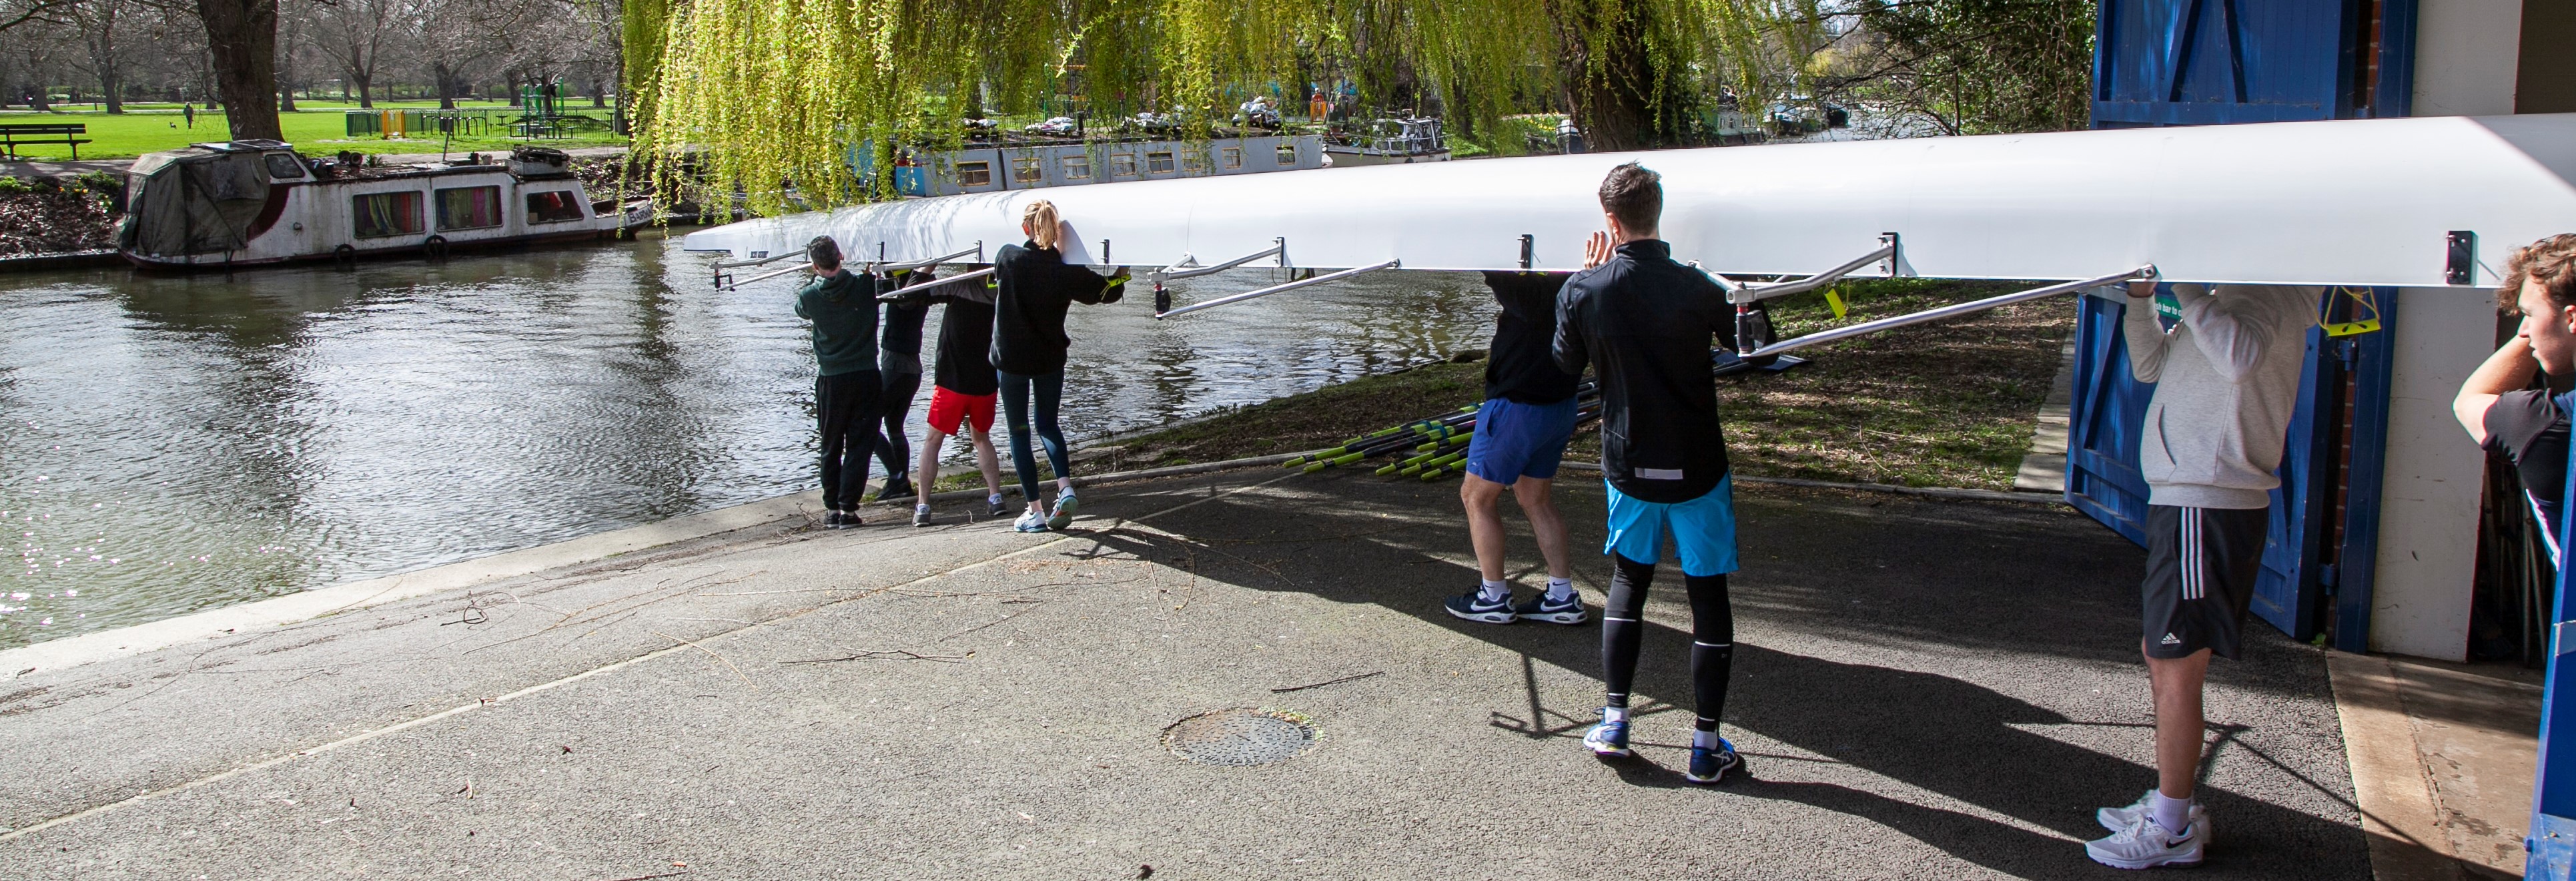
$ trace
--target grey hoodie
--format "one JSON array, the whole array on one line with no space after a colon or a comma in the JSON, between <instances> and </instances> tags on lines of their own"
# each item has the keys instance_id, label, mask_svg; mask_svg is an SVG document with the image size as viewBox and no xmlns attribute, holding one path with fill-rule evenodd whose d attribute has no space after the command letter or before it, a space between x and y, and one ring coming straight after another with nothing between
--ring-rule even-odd
<instances>
[{"instance_id":1,"label":"grey hoodie","mask_svg":"<svg viewBox=\"0 0 2576 881\"><path fill-rule=\"evenodd\" d=\"M2272 285L2219 285L2214 293L2197 283L2171 287L2181 307L2181 321L2166 331L2148 301L2130 300L2123 325L2132 373L2139 381L2157 384L2142 427L2140 462L2153 505L2227 509L2261 509L2269 506L2269 491L2280 484L2273 473L2279 465L2305 359L2304 331L2313 323L2322 288Z\"/></svg>"}]
</instances>

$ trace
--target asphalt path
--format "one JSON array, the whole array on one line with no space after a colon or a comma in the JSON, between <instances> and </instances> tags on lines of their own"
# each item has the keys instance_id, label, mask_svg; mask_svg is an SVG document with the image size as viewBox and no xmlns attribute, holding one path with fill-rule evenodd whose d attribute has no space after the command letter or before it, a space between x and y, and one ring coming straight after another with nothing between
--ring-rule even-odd
<instances>
[{"instance_id":1,"label":"asphalt path","mask_svg":"<svg viewBox=\"0 0 2576 881\"><path fill-rule=\"evenodd\" d=\"M1736 674L1725 722L1751 773L1708 788L1679 777L1690 717L1688 609L1671 574L1648 608L1636 761L1600 763L1578 744L1600 701L1597 626L1472 625L1438 609L1475 580L1451 484L1255 470L1086 490L1084 517L1067 534L1016 536L1001 522L823 532L788 522L269 629L0 682L0 858L6 877L154 878L465 877L532 878L1140 878L1330 877L2089 878L2123 876L2083 859L2095 806L2126 803L2151 784L2147 683L2136 653L2138 549L2065 508L1758 487L1740 494L1745 569L1735 578ZM2206 798L2217 830L2206 878L2363 878L2370 874L2322 653L2257 625L2244 662L2213 665ZM1287 762L1247 769L1193 765L1162 748L1163 729L1188 715L1232 706L1288 710L1313 720L1321 739ZM1573 472L1559 494L1578 546L1578 581L1596 609L1605 585L1599 484ZM1524 592L1544 580L1525 530L1510 513Z\"/></svg>"}]
</instances>

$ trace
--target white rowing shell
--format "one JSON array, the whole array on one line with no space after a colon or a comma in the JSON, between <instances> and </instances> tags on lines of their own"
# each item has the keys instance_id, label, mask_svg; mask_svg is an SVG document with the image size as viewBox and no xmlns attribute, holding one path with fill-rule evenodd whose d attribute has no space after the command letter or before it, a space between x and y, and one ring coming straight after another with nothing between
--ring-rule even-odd
<instances>
[{"instance_id":1,"label":"white rowing shell","mask_svg":"<svg viewBox=\"0 0 2576 881\"><path fill-rule=\"evenodd\" d=\"M1883 231L1902 235L1903 274L1947 278L2071 279L2101 276L2152 262L2172 281L2443 286L2449 230L2478 234L2476 285L2494 286L2507 249L2576 227L2576 113L2258 124L1714 148L1426 163L1058 187L908 200L748 221L688 234L688 250L780 253L829 233L852 255L901 261L1018 242L1020 206L1039 197L1055 201L1075 235L1066 259L1096 265L1212 264L1265 249L1284 236L1288 266L1338 268L1400 260L1404 269L1518 269L1522 235L1534 236L1533 269L1579 269L1585 237L1603 226L1595 190L1608 168L1633 159L1661 173L1667 199L1662 232L1678 257L1730 275L1809 274L1875 249Z\"/></svg>"}]
</instances>

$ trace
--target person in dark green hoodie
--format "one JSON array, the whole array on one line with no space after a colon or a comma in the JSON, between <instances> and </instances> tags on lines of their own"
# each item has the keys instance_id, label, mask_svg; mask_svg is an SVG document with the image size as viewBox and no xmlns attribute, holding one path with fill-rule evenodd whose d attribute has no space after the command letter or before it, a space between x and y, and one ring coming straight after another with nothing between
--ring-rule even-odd
<instances>
[{"instance_id":1,"label":"person in dark green hoodie","mask_svg":"<svg viewBox=\"0 0 2576 881\"><path fill-rule=\"evenodd\" d=\"M879 316L874 279L850 273L842 265L842 253L833 239L824 235L809 242L807 254L815 280L798 291L795 314L811 323L812 349L817 361L816 406L820 435L820 474L827 529L851 528L861 524L856 509L862 499L882 404L882 392L877 347Z\"/></svg>"}]
</instances>

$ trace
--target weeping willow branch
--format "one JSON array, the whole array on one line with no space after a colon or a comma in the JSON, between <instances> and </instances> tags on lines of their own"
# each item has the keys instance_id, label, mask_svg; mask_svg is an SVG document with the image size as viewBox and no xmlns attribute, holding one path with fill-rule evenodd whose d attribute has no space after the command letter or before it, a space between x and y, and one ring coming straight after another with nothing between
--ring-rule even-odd
<instances>
[{"instance_id":1,"label":"weeping willow branch","mask_svg":"<svg viewBox=\"0 0 2576 881\"><path fill-rule=\"evenodd\" d=\"M1765 97L1795 82L1813 43L1814 0L901 0L628 0L656 16L634 26L659 38L629 37L631 84L646 96L637 145L670 193L683 163L713 190L759 214L842 205L890 196L888 175L869 183L856 168L886 168L897 148L953 146L963 138L958 120L983 110L1024 113L1077 89L1096 120L1149 111L1175 114L1189 131L1204 133L1252 94L1275 94L1289 105L1302 104L1307 83L1352 79L1367 102L1435 104L1467 131L1494 125L1507 113L1539 109L1571 111L1599 143L1626 147L1669 143L1702 99L1723 89Z\"/></svg>"}]
</instances>

